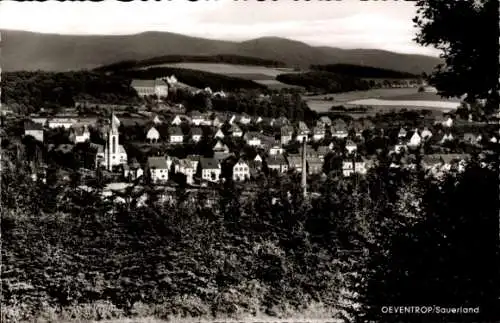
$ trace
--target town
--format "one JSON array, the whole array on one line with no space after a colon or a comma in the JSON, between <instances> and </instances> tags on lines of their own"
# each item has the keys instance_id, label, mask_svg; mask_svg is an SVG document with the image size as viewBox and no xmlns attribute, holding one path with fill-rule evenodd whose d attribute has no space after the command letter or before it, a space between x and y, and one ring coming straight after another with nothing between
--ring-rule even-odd
<instances>
[{"instance_id":1,"label":"town","mask_svg":"<svg viewBox=\"0 0 500 323\"><path fill-rule=\"evenodd\" d=\"M473 122L470 113L464 121L453 111L438 116L395 122L384 128L370 117L345 121L341 116L331 117L323 115L310 122L289 119L283 116L275 118L223 111L188 111L179 104L169 102L168 92L179 86L175 76L153 80L132 80L131 84L138 96L151 102L152 108L137 108L131 113L128 106L81 102L76 102L75 107L56 114L33 114L23 121L23 142L37 151L32 160L33 178L45 181L48 164L56 165L61 177L69 179L68 172L72 169L77 170L84 178L95 177L96 171L102 172L106 186L103 194L108 195L126 188L134 183L150 184L163 189L166 197L172 187L180 185L191 188L212 187L218 183L230 179L248 188L261 176L296 176L304 171L305 175L300 179L305 193L308 186L315 187L332 172L345 177L364 175L377 162L382 154L390 160L390 168L412 168L418 164L435 176L454 170L461 171L473 153L480 153L480 157L486 162L490 153L498 147L500 135L491 125L498 121L498 115L492 116L490 124ZM22 119L4 108L3 120L5 129ZM222 91L214 92L210 89L196 90L190 88L192 96L202 91L209 99L229 95ZM91 106L102 114L98 117L85 115L85 109Z\"/></svg>"}]
</instances>

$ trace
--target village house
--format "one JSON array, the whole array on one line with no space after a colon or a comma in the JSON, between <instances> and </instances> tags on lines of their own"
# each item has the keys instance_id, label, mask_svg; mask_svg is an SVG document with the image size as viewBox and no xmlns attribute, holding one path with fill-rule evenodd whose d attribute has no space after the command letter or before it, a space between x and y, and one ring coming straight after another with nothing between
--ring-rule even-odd
<instances>
[{"instance_id":1,"label":"village house","mask_svg":"<svg viewBox=\"0 0 500 323\"><path fill-rule=\"evenodd\" d=\"M322 146L318 146L317 150L316 150L318 158L320 158L323 162L325 157L325 156L332 151L329 146L323 145Z\"/></svg>"},{"instance_id":2,"label":"village house","mask_svg":"<svg viewBox=\"0 0 500 323\"><path fill-rule=\"evenodd\" d=\"M188 155L187 157L186 155L186 160L188 160L191 164L192 168L196 170L198 169L198 167L200 156L196 155Z\"/></svg>"},{"instance_id":3,"label":"village house","mask_svg":"<svg viewBox=\"0 0 500 323\"><path fill-rule=\"evenodd\" d=\"M123 166L124 178L128 180L129 181L134 181L143 176L144 172L141 166L137 161L138 160L133 160L129 165L125 164Z\"/></svg>"},{"instance_id":4,"label":"village house","mask_svg":"<svg viewBox=\"0 0 500 323\"><path fill-rule=\"evenodd\" d=\"M147 162L147 168L149 172L151 179L153 183L162 182L164 182L168 180L168 175L170 168L167 163L167 160L163 157L148 157Z\"/></svg>"},{"instance_id":5,"label":"village house","mask_svg":"<svg viewBox=\"0 0 500 323\"><path fill-rule=\"evenodd\" d=\"M40 124L42 126L46 126L47 124L48 118L46 117L31 117L30 119L33 123Z\"/></svg>"},{"instance_id":6,"label":"village house","mask_svg":"<svg viewBox=\"0 0 500 323\"><path fill-rule=\"evenodd\" d=\"M357 149L357 145L351 140L347 140L346 145L345 147L348 153L349 154L350 154L354 153Z\"/></svg>"},{"instance_id":7,"label":"village house","mask_svg":"<svg viewBox=\"0 0 500 323\"><path fill-rule=\"evenodd\" d=\"M47 125L48 123L48 127L52 129L59 128L63 128L68 129L72 127L73 125L77 123L78 122L74 119L62 118L54 118L49 120L48 119Z\"/></svg>"},{"instance_id":8,"label":"village house","mask_svg":"<svg viewBox=\"0 0 500 323\"><path fill-rule=\"evenodd\" d=\"M217 130L214 136L215 139L222 139L224 138L224 134L221 129L217 129Z\"/></svg>"},{"instance_id":9,"label":"village house","mask_svg":"<svg viewBox=\"0 0 500 323\"><path fill-rule=\"evenodd\" d=\"M247 125L251 123L252 119L250 116L245 113L243 113L240 117L238 122L243 125Z\"/></svg>"},{"instance_id":10,"label":"village house","mask_svg":"<svg viewBox=\"0 0 500 323\"><path fill-rule=\"evenodd\" d=\"M408 146L412 148L413 148L417 147L421 145L422 139L420 135L419 134L417 129L415 129L408 143Z\"/></svg>"},{"instance_id":11,"label":"village house","mask_svg":"<svg viewBox=\"0 0 500 323\"><path fill-rule=\"evenodd\" d=\"M160 79L150 80L136 80L138 79L132 81L131 86L136 91L139 96L143 97L156 95L158 98L163 97L168 97L168 86L166 82Z\"/></svg>"},{"instance_id":12,"label":"village house","mask_svg":"<svg viewBox=\"0 0 500 323\"><path fill-rule=\"evenodd\" d=\"M262 143L260 138L260 134L257 132L247 132L244 136L244 138L248 145L255 147L260 147Z\"/></svg>"},{"instance_id":13,"label":"village house","mask_svg":"<svg viewBox=\"0 0 500 323\"><path fill-rule=\"evenodd\" d=\"M292 139L293 131L294 131L292 127L287 125L288 126L285 126L281 127L280 134L281 132L280 139L282 145L287 145Z\"/></svg>"},{"instance_id":14,"label":"village house","mask_svg":"<svg viewBox=\"0 0 500 323\"><path fill-rule=\"evenodd\" d=\"M263 160L260 154L256 154L256 155L253 160L253 162L258 163L256 164L260 164L264 161Z\"/></svg>"},{"instance_id":15,"label":"village house","mask_svg":"<svg viewBox=\"0 0 500 323\"><path fill-rule=\"evenodd\" d=\"M323 126L324 127L331 127L332 123L331 119L327 116L321 116L319 120L319 121Z\"/></svg>"},{"instance_id":16,"label":"village house","mask_svg":"<svg viewBox=\"0 0 500 323\"><path fill-rule=\"evenodd\" d=\"M263 118L259 116L258 116L254 118L253 121L254 124L258 124L262 122L263 122Z\"/></svg>"},{"instance_id":17,"label":"village house","mask_svg":"<svg viewBox=\"0 0 500 323\"><path fill-rule=\"evenodd\" d=\"M345 177L349 177L350 176L354 173L362 174L366 174L367 172L367 166L365 161L361 158L356 158L352 159L344 160L342 164L342 172Z\"/></svg>"},{"instance_id":18,"label":"village house","mask_svg":"<svg viewBox=\"0 0 500 323\"><path fill-rule=\"evenodd\" d=\"M158 117L160 116L156 115L155 116L152 120L153 123L157 125L162 123L162 120Z\"/></svg>"},{"instance_id":19,"label":"village house","mask_svg":"<svg viewBox=\"0 0 500 323\"><path fill-rule=\"evenodd\" d=\"M422 140L426 140L430 139L433 135L431 131L427 128L424 128L420 135Z\"/></svg>"},{"instance_id":20,"label":"village house","mask_svg":"<svg viewBox=\"0 0 500 323\"><path fill-rule=\"evenodd\" d=\"M424 169L429 170L434 173L441 172L447 172L454 168L458 171L463 171L466 163L470 158L470 156L466 154L431 154L423 156L422 161L422 165Z\"/></svg>"},{"instance_id":21,"label":"village house","mask_svg":"<svg viewBox=\"0 0 500 323\"><path fill-rule=\"evenodd\" d=\"M72 127L70 132L69 139L72 143L76 144L79 143L83 143L90 140L90 132L85 124L84 126L78 127Z\"/></svg>"},{"instance_id":22,"label":"village house","mask_svg":"<svg viewBox=\"0 0 500 323\"><path fill-rule=\"evenodd\" d=\"M282 154L278 154L280 155L275 155L269 156L269 157L266 161L267 166L269 170L277 171L279 173L286 173L288 170L288 165L285 158Z\"/></svg>"},{"instance_id":23,"label":"village house","mask_svg":"<svg viewBox=\"0 0 500 323\"><path fill-rule=\"evenodd\" d=\"M301 142L306 141L308 140L308 136L310 132L309 128L307 126L304 121L299 121L297 131L296 141Z\"/></svg>"},{"instance_id":24,"label":"village house","mask_svg":"<svg viewBox=\"0 0 500 323\"><path fill-rule=\"evenodd\" d=\"M236 181L244 181L250 178L250 171L249 166L247 162L240 158L237 162L233 167L233 180Z\"/></svg>"},{"instance_id":25,"label":"village house","mask_svg":"<svg viewBox=\"0 0 500 323\"><path fill-rule=\"evenodd\" d=\"M146 138L149 143L156 143L159 141L160 135L159 131L154 127L151 127L148 131L146 135Z\"/></svg>"},{"instance_id":26,"label":"village house","mask_svg":"<svg viewBox=\"0 0 500 323\"><path fill-rule=\"evenodd\" d=\"M447 142L453 141L454 139L453 135L450 133L444 133L441 138L439 142L442 144L443 144Z\"/></svg>"},{"instance_id":27,"label":"village house","mask_svg":"<svg viewBox=\"0 0 500 323\"><path fill-rule=\"evenodd\" d=\"M194 181L193 180L196 168L194 168L190 160L188 159L178 159L173 163L174 167L174 172L184 174L186 177L186 183L190 185L192 185Z\"/></svg>"},{"instance_id":28,"label":"village house","mask_svg":"<svg viewBox=\"0 0 500 323\"><path fill-rule=\"evenodd\" d=\"M482 138L482 136L481 135L477 135L473 133L465 133L463 136L463 141L470 144L475 145L481 142Z\"/></svg>"},{"instance_id":29,"label":"village house","mask_svg":"<svg viewBox=\"0 0 500 323\"><path fill-rule=\"evenodd\" d=\"M229 133L230 131L232 137L239 138L243 136L243 132L239 126L235 124L232 124L229 130Z\"/></svg>"},{"instance_id":30,"label":"village house","mask_svg":"<svg viewBox=\"0 0 500 323\"><path fill-rule=\"evenodd\" d=\"M202 180L208 181L211 182L218 182L220 178L221 173L221 169L220 165L215 159L202 157L199 162L198 166L201 172L201 176Z\"/></svg>"},{"instance_id":31,"label":"village house","mask_svg":"<svg viewBox=\"0 0 500 323\"><path fill-rule=\"evenodd\" d=\"M193 111L189 114L191 119L191 123L197 126L201 126L205 119L205 118L199 111L195 110Z\"/></svg>"},{"instance_id":32,"label":"village house","mask_svg":"<svg viewBox=\"0 0 500 323\"><path fill-rule=\"evenodd\" d=\"M281 145L276 145L276 144L271 147L270 147L269 151L269 155L273 156L274 155L282 155L284 152L284 150Z\"/></svg>"},{"instance_id":33,"label":"village house","mask_svg":"<svg viewBox=\"0 0 500 323\"><path fill-rule=\"evenodd\" d=\"M302 170L302 158L300 155L294 154L289 154L287 158L289 167L289 169L294 170L300 173Z\"/></svg>"},{"instance_id":34,"label":"village house","mask_svg":"<svg viewBox=\"0 0 500 323\"><path fill-rule=\"evenodd\" d=\"M435 122L437 124L441 124L443 127L448 128L452 127L454 122L454 120L449 116L448 116L444 118Z\"/></svg>"},{"instance_id":35,"label":"village house","mask_svg":"<svg viewBox=\"0 0 500 323\"><path fill-rule=\"evenodd\" d=\"M169 128L169 142L173 144L182 144L183 142L183 138L184 138L182 130L180 127L173 127Z\"/></svg>"},{"instance_id":36,"label":"village house","mask_svg":"<svg viewBox=\"0 0 500 323\"><path fill-rule=\"evenodd\" d=\"M201 125L208 126L212 126L213 124L212 116L211 113L207 113L209 112L202 114L203 118L201 122Z\"/></svg>"},{"instance_id":37,"label":"village house","mask_svg":"<svg viewBox=\"0 0 500 323\"><path fill-rule=\"evenodd\" d=\"M44 132L43 127L41 124L29 122L26 122L24 126L24 135L27 136L31 136L35 138L37 140L43 143L44 141Z\"/></svg>"},{"instance_id":38,"label":"village house","mask_svg":"<svg viewBox=\"0 0 500 323\"><path fill-rule=\"evenodd\" d=\"M319 157L306 157L306 163L307 171L309 175L318 174L322 174L323 162Z\"/></svg>"},{"instance_id":39,"label":"village house","mask_svg":"<svg viewBox=\"0 0 500 323\"><path fill-rule=\"evenodd\" d=\"M195 127L191 128L191 137L193 141L195 143L200 141L202 137L203 133L201 128L199 127Z\"/></svg>"},{"instance_id":40,"label":"village house","mask_svg":"<svg viewBox=\"0 0 500 323\"><path fill-rule=\"evenodd\" d=\"M216 144L214 145L213 150L215 152L220 152L229 153L229 149L227 145L222 142L221 140L217 140Z\"/></svg>"},{"instance_id":41,"label":"village house","mask_svg":"<svg viewBox=\"0 0 500 323\"><path fill-rule=\"evenodd\" d=\"M315 141L319 141L325 138L325 135L326 131L323 125L318 125L314 127L313 132L313 140Z\"/></svg>"},{"instance_id":42,"label":"village house","mask_svg":"<svg viewBox=\"0 0 500 323\"><path fill-rule=\"evenodd\" d=\"M171 122L172 125L176 126L180 126L182 123L183 122L183 118L179 115L175 115L175 116Z\"/></svg>"},{"instance_id":43,"label":"village house","mask_svg":"<svg viewBox=\"0 0 500 323\"><path fill-rule=\"evenodd\" d=\"M104 166L108 171L112 171L115 166L127 164L127 154L123 146L119 144L119 130L118 132L119 121L113 113L111 116L110 124L106 138L106 144L97 146L96 162L95 163L97 167Z\"/></svg>"},{"instance_id":44,"label":"village house","mask_svg":"<svg viewBox=\"0 0 500 323\"><path fill-rule=\"evenodd\" d=\"M346 123L341 119L338 119L334 120L332 125L331 128L331 133L332 137L337 138L346 138L348 135L348 131Z\"/></svg>"},{"instance_id":45,"label":"village house","mask_svg":"<svg viewBox=\"0 0 500 323\"><path fill-rule=\"evenodd\" d=\"M407 135L407 131L403 128L401 128L398 134L398 138L402 139L406 139L408 134Z\"/></svg>"}]
</instances>

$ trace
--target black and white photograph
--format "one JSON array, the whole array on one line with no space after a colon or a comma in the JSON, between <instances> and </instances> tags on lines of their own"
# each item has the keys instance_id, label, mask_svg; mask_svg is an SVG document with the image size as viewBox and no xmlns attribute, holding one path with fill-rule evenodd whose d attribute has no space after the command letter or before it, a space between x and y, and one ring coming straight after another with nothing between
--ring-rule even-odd
<instances>
[{"instance_id":1,"label":"black and white photograph","mask_svg":"<svg viewBox=\"0 0 500 323\"><path fill-rule=\"evenodd\" d=\"M0 250L0 323L427 323L500 322L500 168L499 0L334 1L324 0L44 0L30 1L0 0L0 211Z\"/></svg>"}]
</instances>

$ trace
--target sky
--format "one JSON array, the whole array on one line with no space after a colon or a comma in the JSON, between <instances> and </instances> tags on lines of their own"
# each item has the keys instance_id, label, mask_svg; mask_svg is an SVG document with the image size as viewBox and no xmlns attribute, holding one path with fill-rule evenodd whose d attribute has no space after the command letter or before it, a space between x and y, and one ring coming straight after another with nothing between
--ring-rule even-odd
<instances>
[{"instance_id":1,"label":"sky","mask_svg":"<svg viewBox=\"0 0 500 323\"><path fill-rule=\"evenodd\" d=\"M326 1L317 0L305 1L281 0L260 2L256 0L199 0L195 2L186 0L140 1L124 2L116 0L105 0L101 2L57 1L51 0L44 2L20 2L9 0L0 2L0 29L12 29L48 33L71 34L133 34L148 31L165 31L213 39L241 41L266 36L284 37L313 45L346 48L369 48L389 50L395 52L438 56L436 49L419 46L412 40L416 32L412 20L416 13L416 7L412 1L362 1L358 0Z\"/></svg>"}]
</instances>

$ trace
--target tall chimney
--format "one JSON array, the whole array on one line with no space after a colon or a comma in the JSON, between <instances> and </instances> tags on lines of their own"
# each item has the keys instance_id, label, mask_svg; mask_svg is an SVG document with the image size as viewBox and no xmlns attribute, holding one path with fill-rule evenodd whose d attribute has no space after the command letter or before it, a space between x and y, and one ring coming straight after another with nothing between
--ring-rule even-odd
<instances>
[{"instance_id":1,"label":"tall chimney","mask_svg":"<svg viewBox=\"0 0 500 323\"><path fill-rule=\"evenodd\" d=\"M304 198L308 197L307 196L307 172L306 153L306 140L307 139L303 138L302 158L302 174L301 183L303 191Z\"/></svg>"}]
</instances>

